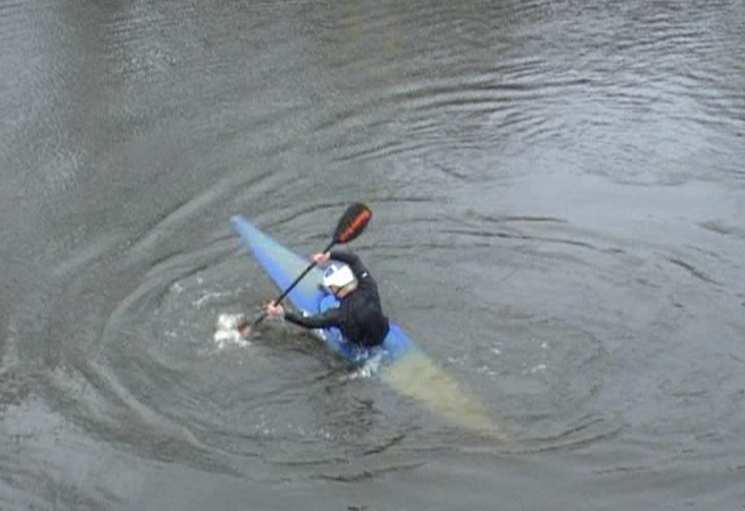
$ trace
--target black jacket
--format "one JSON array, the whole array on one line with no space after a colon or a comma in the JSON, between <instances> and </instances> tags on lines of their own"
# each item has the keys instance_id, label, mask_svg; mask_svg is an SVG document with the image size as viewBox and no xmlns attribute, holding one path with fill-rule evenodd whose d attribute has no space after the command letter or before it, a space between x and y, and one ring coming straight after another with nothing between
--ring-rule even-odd
<instances>
[{"instance_id":1,"label":"black jacket","mask_svg":"<svg viewBox=\"0 0 745 511\"><path fill-rule=\"evenodd\" d=\"M293 323L311 329L337 327L346 339L357 344L368 347L375 346L382 344L389 330L388 318L383 314L378 291L377 284L362 263L357 255L350 252L340 251L332 251L330 255L331 259L348 264L357 279L357 288L340 300L339 308L332 308L320 314L306 317L290 312L285 312L284 318Z\"/></svg>"}]
</instances>

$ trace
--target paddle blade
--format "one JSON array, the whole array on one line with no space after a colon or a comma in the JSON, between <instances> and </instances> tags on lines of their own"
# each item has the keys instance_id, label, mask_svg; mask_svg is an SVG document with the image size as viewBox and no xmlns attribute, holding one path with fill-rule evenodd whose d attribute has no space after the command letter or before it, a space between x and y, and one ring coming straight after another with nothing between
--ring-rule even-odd
<instances>
[{"instance_id":1,"label":"paddle blade","mask_svg":"<svg viewBox=\"0 0 745 511\"><path fill-rule=\"evenodd\" d=\"M372 217L372 211L366 205L359 203L355 203L348 207L338 224L333 237L335 243L347 243L360 235L365 228Z\"/></svg>"}]
</instances>

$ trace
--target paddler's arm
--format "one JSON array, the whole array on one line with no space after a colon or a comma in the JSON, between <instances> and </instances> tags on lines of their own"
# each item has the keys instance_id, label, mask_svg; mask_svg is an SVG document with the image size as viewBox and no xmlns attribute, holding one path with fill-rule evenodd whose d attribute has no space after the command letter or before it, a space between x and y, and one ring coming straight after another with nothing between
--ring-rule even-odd
<instances>
[{"instance_id":1,"label":"paddler's arm","mask_svg":"<svg viewBox=\"0 0 745 511\"><path fill-rule=\"evenodd\" d=\"M320 314L312 316L302 316L290 311L285 311L281 305L274 306L270 303L266 308L267 314L271 317L283 316L285 320L299 326L312 329L339 326L339 308L331 308Z\"/></svg>"},{"instance_id":2,"label":"paddler's arm","mask_svg":"<svg viewBox=\"0 0 745 511\"><path fill-rule=\"evenodd\" d=\"M284 314L284 320L303 327L312 329L334 327L339 327L339 313L338 308L331 308L324 312L313 316L302 316L292 312L286 311Z\"/></svg>"}]
</instances>

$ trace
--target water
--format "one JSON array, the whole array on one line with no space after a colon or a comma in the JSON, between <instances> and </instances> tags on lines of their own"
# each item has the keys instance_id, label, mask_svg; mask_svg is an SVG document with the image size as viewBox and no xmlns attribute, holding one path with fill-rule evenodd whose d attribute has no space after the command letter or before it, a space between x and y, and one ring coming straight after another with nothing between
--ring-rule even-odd
<instances>
[{"instance_id":1,"label":"water","mask_svg":"<svg viewBox=\"0 0 745 511\"><path fill-rule=\"evenodd\" d=\"M0 359L0 509L516 509L743 509L745 469L745 268L745 148L745 5L741 2L441 2L84 2L32 0L0 2L0 200L1 228ZM302 254L322 247L344 206L359 199L372 206L376 218L354 246L379 280L385 308L418 342L428 359L416 373L357 375L293 327L270 322L248 343L214 341L215 325L221 314L253 313L276 292L229 230L229 216L240 212ZM483 410L509 432L509 443L482 437L455 417ZM445 386L422 401L422 378L430 369Z\"/></svg>"}]
</instances>

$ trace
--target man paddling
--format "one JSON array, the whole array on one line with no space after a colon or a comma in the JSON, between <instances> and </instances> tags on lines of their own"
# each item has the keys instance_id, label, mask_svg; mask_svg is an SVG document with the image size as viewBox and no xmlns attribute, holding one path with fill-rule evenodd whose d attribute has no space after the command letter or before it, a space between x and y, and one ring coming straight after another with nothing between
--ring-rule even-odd
<instances>
[{"instance_id":1,"label":"man paddling","mask_svg":"<svg viewBox=\"0 0 745 511\"><path fill-rule=\"evenodd\" d=\"M323 285L340 300L340 305L317 315L304 317L289 311L285 311L282 305L271 302L265 308L266 314L271 317L283 316L285 320L305 328L313 329L335 327L340 330L345 339L364 347L372 347L382 344L389 330L388 318L383 314L376 282L362 263L359 257L352 252L335 250L330 252L320 252L311 257L316 264L324 264L331 260L343 263L342 265L330 264L324 272Z\"/></svg>"}]
</instances>

